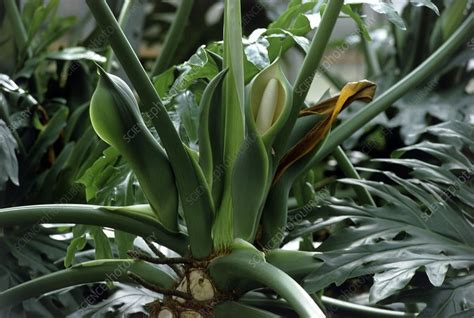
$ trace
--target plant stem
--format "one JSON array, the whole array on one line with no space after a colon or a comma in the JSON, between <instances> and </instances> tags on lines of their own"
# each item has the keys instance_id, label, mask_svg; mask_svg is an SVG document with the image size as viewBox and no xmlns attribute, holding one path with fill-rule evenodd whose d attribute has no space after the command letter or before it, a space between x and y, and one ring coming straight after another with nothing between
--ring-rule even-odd
<instances>
[{"instance_id":1,"label":"plant stem","mask_svg":"<svg viewBox=\"0 0 474 318\"><path fill-rule=\"evenodd\" d=\"M131 11L133 7L133 3L132 0L124 0L123 6L122 6L118 20L118 25L119 23L120 28L124 29L125 28L129 18ZM106 62L104 68L107 72L110 72L112 67L114 56L113 49L109 46L105 55L106 58Z\"/></svg>"},{"instance_id":2,"label":"plant stem","mask_svg":"<svg viewBox=\"0 0 474 318\"><path fill-rule=\"evenodd\" d=\"M338 146L332 154L337 162L339 167L347 178L361 179L360 175L352 164L350 160L345 153L342 147ZM353 186L353 188L362 203L365 204L376 206L374 201L371 195L365 187L359 186Z\"/></svg>"},{"instance_id":3,"label":"plant stem","mask_svg":"<svg viewBox=\"0 0 474 318\"><path fill-rule=\"evenodd\" d=\"M320 73L335 87L340 90L342 89L345 84L345 81L341 78L334 74L327 68L322 65L321 65L319 69Z\"/></svg>"},{"instance_id":4,"label":"plant stem","mask_svg":"<svg viewBox=\"0 0 474 318\"><path fill-rule=\"evenodd\" d=\"M335 151L338 146L355 132L393 104L397 100L403 96L409 91L415 87L423 83L427 78L450 58L450 57L458 48L464 42L472 35L472 30L474 26L474 14L471 13L464 22L452 36L425 61L409 74L388 90L383 93L366 107L361 110L351 118L342 123L331 132L327 138L326 142L317 154L306 163L306 167L303 172L316 164L330 154Z\"/></svg>"},{"instance_id":5,"label":"plant stem","mask_svg":"<svg viewBox=\"0 0 474 318\"><path fill-rule=\"evenodd\" d=\"M214 312L214 318L239 318L243 317L260 318L279 318L283 316L274 314L271 312L263 310L258 308L245 305L237 302L231 301L227 301L219 304L215 307Z\"/></svg>"},{"instance_id":6,"label":"plant stem","mask_svg":"<svg viewBox=\"0 0 474 318\"><path fill-rule=\"evenodd\" d=\"M143 253L135 251L130 251L129 250L128 255L133 258L156 264L164 265L177 264L192 264L193 260L190 258L176 257L170 258L164 257L166 258L161 258L153 257Z\"/></svg>"},{"instance_id":7,"label":"plant stem","mask_svg":"<svg viewBox=\"0 0 474 318\"><path fill-rule=\"evenodd\" d=\"M100 282L109 280L127 283L134 282L128 277L127 272L131 272L142 277L147 277L147 282L167 288L172 288L175 283L174 278L164 271L150 264L128 260L100 260L81 263L70 268L39 277L16 286L0 293L0 308L4 309L6 307L13 306L27 299L64 288L82 284ZM91 295L96 296L101 295L104 290L100 290L101 294L97 290Z\"/></svg>"},{"instance_id":8,"label":"plant stem","mask_svg":"<svg viewBox=\"0 0 474 318\"><path fill-rule=\"evenodd\" d=\"M294 85L293 106L293 112L297 114L304 102L310 88L311 83L316 73L328 42L337 20L342 6L344 2L343 0L330 0L327 7L324 12L323 16L312 41L308 53L298 74Z\"/></svg>"},{"instance_id":9,"label":"plant stem","mask_svg":"<svg viewBox=\"0 0 474 318\"><path fill-rule=\"evenodd\" d=\"M188 241L185 235L178 233L170 233L160 224L155 220L151 218L138 215L127 215L123 213L116 212L111 212L99 206L85 205L66 204L64 205L40 205L16 207L0 209L0 223L3 227L30 224L35 224L32 230L42 223L70 223L102 226L109 227L144 237L148 237L165 246L183 255L187 254L188 250Z\"/></svg>"},{"instance_id":10,"label":"plant stem","mask_svg":"<svg viewBox=\"0 0 474 318\"><path fill-rule=\"evenodd\" d=\"M402 69L403 66L401 60L401 53L400 55L401 49L401 43L400 39L398 35L399 30L398 29L394 24L390 23L389 26L391 34L393 38L394 42L395 55L396 65L398 69Z\"/></svg>"},{"instance_id":11,"label":"plant stem","mask_svg":"<svg viewBox=\"0 0 474 318\"><path fill-rule=\"evenodd\" d=\"M182 0L180 6L178 9L174 20L166 37L163 48L160 55L157 58L151 72L150 77L158 75L165 71L170 65L177 48L182 38L184 30L187 24L194 2L194 0Z\"/></svg>"},{"instance_id":12,"label":"plant stem","mask_svg":"<svg viewBox=\"0 0 474 318\"><path fill-rule=\"evenodd\" d=\"M308 53L298 74L294 85L292 109L287 122L277 139L275 145L275 151L280 159L284 154L290 133L295 123L298 115L307 95L315 75L317 71L329 40L330 36L338 18L341 9L345 0L330 0L325 10L320 23L312 40Z\"/></svg>"},{"instance_id":13,"label":"plant stem","mask_svg":"<svg viewBox=\"0 0 474 318\"><path fill-rule=\"evenodd\" d=\"M31 58L33 54L30 48L26 47L28 40L28 35L22 20L20 13L16 4L14 0L5 0L5 3L4 3L7 16L13 28L15 36L14 37L18 48L22 57L26 53L29 58ZM38 100L42 101L42 93L39 78L35 70L33 74L33 81L37 94Z\"/></svg>"},{"instance_id":14,"label":"plant stem","mask_svg":"<svg viewBox=\"0 0 474 318\"><path fill-rule=\"evenodd\" d=\"M323 295L321 298L322 303L326 306L329 312L333 313L337 312L339 317L353 317L347 312L358 313L357 317L375 317L379 318L398 317L408 317L413 318L417 316L417 314L371 307L352 303L332 298ZM251 292L242 297L240 301L245 304L257 307L257 308L272 309L278 308L283 309L287 309L292 308L283 300L270 298L260 293Z\"/></svg>"},{"instance_id":15,"label":"plant stem","mask_svg":"<svg viewBox=\"0 0 474 318\"><path fill-rule=\"evenodd\" d=\"M241 0L224 0L223 57L223 68L228 70L222 84L222 102L225 106L219 119L223 121L222 138L223 149L222 154L225 164L223 174L223 184L222 197L217 205L217 211L213 226L213 234L214 246L216 250L226 250L234 238L234 231L234 213L239 213L234 210L232 191L232 176L234 169L234 164L239 152L245 137L245 116L244 61L244 53L242 39Z\"/></svg>"},{"instance_id":16,"label":"plant stem","mask_svg":"<svg viewBox=\"0 0 474 318\"><path fill-rule=\"evenodd\" d=\"M276 267L264 261L257 261L247 254L239 252L233 252L232 254L215 259L209 266L211 276L217 278L216 283L222 282L226 285L230 281L252 280L270 288L287 301L300 317L309 317L318 318L325 317L325 315L308 294L299 284L288 275Z\"/></svg>"},{"instance_id":17,"label":"plant stem","mask_svg":"<svg viewBox=\"0 0 474 318\"><path fill-rule=\"evenodd\" d=\"M355 304L337 299L331 298L326 296L322 296L321 299L324 304L328 306L335 307L335 310L340 309L349 311L352 313L359 313L365 316L382 318L383 317L416 317L417 315L415 314L398 311L389 310L377 308Z\"/></svg>"},{"instance_id":18,"label":"plant stem","mask_svg":"<svg viewBox=\"0 0 474 318\"><path fill-rule=\"evenodd\" d=\"M95 260L95 249L94 248L87 250L79 251L75 253L75 257L76 259L80 259L84 258L87 260ZM65 256L62 257L54 261L54 264L60 266L64 264ZM62 233L55 233L58 234L64 234Z\"/></svg>"},{"instance_id":19,"label":"plant stem","mask_svg":"<svg viewBox=\"0 0 474 318\"><path fill-rule=\"evenodd\" d=\"M15 33L15 38L17 46L20 52L24 52L28 51L31 52L31 50L27 50L26 45L28 40L28 36L22 21L21 15L15 2L15 0L5 0L4 4L5 6L6 13Z\"/></svg>"},{"instance_id":20,"label":"plant stem","mask_svg":"<svg viewBox=\"0 0 474 318\"><path fill-rule=\"evenodd\" d=\"M299 281L303 279L310 273L323 265L323 262L315 258L316 252L309 252L294 250L273 249L266 252L265 258L267 262L278 268L283 271L294 279Z\"/></svg>"},{"instance_id":21,"label":"plant stem","mask_svg":"<svg viewBox=\"0 0 474 318\"><path fill-rule=\"evenodd\" d=\"M363 50L367 68L366 76L370 78L371 77L379 75L381 72L381 68L379 62L375 53L371 48L368 42L364 37L365 36L360 35L360 39L362 48ZM361 32L358 34L362 34Z\"/></svg>"},{"instance_id":22,"label":"plant stem","mask_svg":"<svg viewBox=\"0 0 474 318\"><path fill-rule=\"evenodd\" d=\"M182 204L189 234L191 238L190 243L193 256L197 258L204 258L212 252L213 244L211 234L211 230L213 214L213 208L208 189L204 182L204 178L188 154L159 96L135 53L104 0L86 0L98 24L103 30L110 29L110 43L117 57L138 94L141 100L140 106L147 112L160 137L167 154L174 173Z\"/></svg>"}]
</instances>

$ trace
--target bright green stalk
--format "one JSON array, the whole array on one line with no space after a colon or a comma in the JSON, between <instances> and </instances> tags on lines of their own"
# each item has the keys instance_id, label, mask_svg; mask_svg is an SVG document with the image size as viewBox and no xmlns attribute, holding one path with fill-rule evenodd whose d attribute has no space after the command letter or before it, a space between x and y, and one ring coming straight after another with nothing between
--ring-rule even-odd
<instances>
[{"instance_id":1,"label":"bright green stalk","mask_svg":"<svg viewBox=\"0 0 474 318\"><path fill-rule=\"evenodd\" d=\"M13 28L15 36L14 37L16 41L18 48L21 52L26 52L26 45L28 41L28 36L24 26L22 20L20 13L16 5L15 0L5 0L4 4L7 16Z\"/></svg>"},{"instance_id":2,"label":"bright green stalk","mask_svg":"<svg viewBox=\"0 0 474 318\"><path fill-rule=\"evenodd\" d=\"M326 306L329 312L337 312L341 315L346 314L347 318L352 316L348 313L357 313L357 317L361 316L366 317L386 318L393 317L408 317L413 318L417 316L417 314L404 312L400 311L390 310L355 304L326 296L322 296L321 299L322 303ZM278 299L273 299L266 296L264 294L252 292L253 293L248 293L240 299L240 302L247 305L259 308L271 310L276 308L288 310L292 308L284 300Z\"/></svg>"},{"instance_id":3,"label":"bright green stalk","mask_svg":"<svg viewBox=\"0 0 474 318\"><path fill-rule=\"evenodd\" d=\"M138 94L141 100L140 106L148 113L166 151L174 172L183 208L189 234L191 238L190 243L193 256L197 258L205 258L212 252L213 246L211 235L211 230L213 214L213 207L204 177L193 162L181 141L177 132L165 109L159 96L131 46L104 0L86 0L97 22L102 29L111 29L110 36L110 43L117 57Z\"/></svg>"},{"instance_id":4,"label":"bright green stalk","mask_svg":"<svg viewBox=\"0 0 474 318\"><path fill-rule=\"evenodd\" d=\"M346 177L351 178L357 179L361 179L360 175L352 164L350 160L347 156L342 148L339 145L333 153L333 155L337 162L339 167L342 171ZM371 195L365 187L359 186L354 186L353 188L361 202L361 203L369 205L375 206L375 203Z\"/></svg>"},{"instance_id":5,"label":"bright green stalk","mask_svg":"<svg viewBox=\"0 0 474 318\"><path fill-rule=\"evenodd\" d=\"M300 285L284 272L263 260L251 256L247 253L239 251L216 259L210 264L210 268L211 275L216 275L227 282L231 281L252 280L257 282L273 290L280 296L285 299L300 317L310 317L314 318L321 317L325 317L325 315L308 294ZM215 283L219 283L218 279Z\"/></svg>"},{"instance_id":6,"label":"bright green stalk","mask_svg":"<svg viewBox=\"0 0 474 318\"><path fill-rule=\"evenodd\" d=\"M243 119L245 115L244 106L244 64L243 66L244 56L242 38L241 5L240 0L225 0L224 32L224 46L223 69L229 69L227 76L224 82L225 97L224 98L225 102L236 104L232 106L236 108L240 111L241 117L240 125L243 125ZM230 105L225 105L228 109ZM243 127L241 133L243 136Z\"/></svg>"},{"instance_id":7,"label":"bright green stalk","mask_svg":"<svg viewBox=\"0 0 474 318\"><path fill-rule=\"evenodd\" d=\"M294 250L273 249L268 251L265 256L266 261L274 266L278 268L290 276L295 280L300 281L310 273L318 268L323 265L323 262L315 257L315 252L298 251Z\"/></svg>"},{"instance_id":8,"label":"bright green stalk","mask_svg":"<svg viewBox=\"0 0 474 318\"><path fill-rule=\"evenodd\" d=\"M187 24L194 2L194 0L182 0L181 4L176 13L175 18L166 36L163 48L160 54L156 60L151 72L150 77L155 76L160 74L170 67L173 57L180 42L182 38L184 30Z\"/></svg>"},{"instance_id":9,"label":"bright green stalk","mask_svg":"<svg viewBox=\"0 0 474 318\"><path fill-rule=\"evenodd\" d=\"M330 0L327 7L324 12L323 16L312 41L308 53L298 74L294 85L293 108L293 112L297 115L303 104L308 93L310 86L318 68L328 42L337 20L344 1L342 0Z\"/></svg>"},{"instance_id":10,"label":"bright green stalk","mask_svg":"<svg viewBox=\"0 0 474 318\"><path fill-rule=\"evenodd\" d=\"M300 110L303 105L315 75L317 71L329 40L330 36L338 18L341 9L345 0L330 0L325 10L320 23L312 40L310 48L301 68L298 74L294 85L292 109L287 124L282 128L282 133L278 136L274 146L277 157L281 158L286 150L288 139L291 131L294 126Z\"/></svg>"},{"instance_id":11,"label":"bright green stalk","mask_svg":"<svg viewBox=\"0 0 474 318\"><path fill-rule=\"evenodd\" d=\"M322 296L321 299L323 303L327 306L334 307L338 309L348 311L352 313L357 313L362 315L365 317L375 317L379 318L398 317L409 317L413 318L417 316L417 314L409 313L398 311L389 310L377 308L355 304L337 299L331 298L326 296Z\"/></svg>"},{"instance_id":12,"label":"bright green stalk","mask_svg":"<svg viewBox=\"0 0 474 318\"><path fill-rule=\"evenodd\" d=\"M279 299L271 298L266 295L262 293L252 291L252 292L247 293L239 299L239 302L243 304L267 310L275 310L283 312L288 312L292 310L290 305L283 299Z\"/></svg>"},{"instance_id":13,"label":"bright green stalk","mask_svg":"<svg viewBox=\"0 0 474 318\"><path fill-rule=\"evenodd\" d=\"M87 205L66 204L62 205L40 205L16 207L0 209L0 223L3 227L47 223L70 223L91 225L95 225L117 229L129 233L144 237L148 237L160 244L169 248L183 255L187 254L188 250L188 241L186 236L182 234L168 232L162 225L152 218L133 212L127 212L126 208L119 212L114 206L114 210L110 210L106 207Z\"/></svg>"},{"instance_id":14,"label":"bright green stalk","mask_svg":"<svg viewBox=\"0 0 474 318\"><path fill-rule=\"evenodd\" d=\"M344 85L345 85L346 81L345 81L341 78L335 74L334 74L327 68L322 65L321 65L319 69L319 71L332 85L340 90L341 90Z\"/></svg>"},{"instance_id":15,"label":"bright green stalk","mask_svg":"<svg viewBox=\"0 0 474 318\"><path fill-rule=\"evenodd\" d=\"M214 314L213 312L215 318L239 318L243 317L250 318L281 318L281 316L272 313L264 310L249 306L237 302L231 301L227 301L217 305L214 309Z\"/></svg>"},{"instance_id":16,"label":"bright green stalk","mask_svg":"<svg viewBox=\"0 0 474 318\"><path fill-rule=\"evenodd\" d=\"M76 265L70 268L39 277L16 286L0 293L0 308L4 308L9 306L13 306L25 300L64 288L82 284L106 281L117 281L127 283L131 282L127 274L128 271L142 277L146 277L147 281L158 286L165 288L172 288L175 283L174 279L166 272L148 263L130 260L101 260L87 262Z\"/></svg>"},{"instance_id":17,"label":"bright green stalk","mask_svg":"<svg viewBox=\"0 0 474 318\"><path fill-rule=\"evenodd\" d=\"M361 45L363 50L367 68L367 77L372 77L380 74L381 72L381 68L378 60L376 55L375 54L374 50L372 50L367 40L362 34L360 31L360 37Z\"/></svg>"},{"instance_id":18,"label":"bright green stalk","mask_svg":"<svg viewBox=\"0 0 474 318\"><path fill-rule=\"evenodd\" d=\"M133 7L133 3L132 0L124 0L123 6L122 6L119 17L118 18L118 23L121 29L124 29L128 21L131 11ZM106 64L105 62L104 69L108 72L112 71L111 70L112 64L114 56L113 51L111 47L108 47L107 51L105 55L106 59Z\"/></svg>"},{"instance_id":19,"label":"bright green stalk","mask_svg":"<svg viewBox=\"0 0 474 318\"><path fill-rule=\"evenodd\" d=\"M321 149L312 159L307 162L306 167L303 171L312 167L334 151L344 141L374 118L393 104L397 100L403 96L412 89L423 83L439 66L444 64L452 55L468 38L472 36L472 31L474 27L474 15L472 12L464 22L450 38L440 47L424 62L396 84L382 94L372 102L357 113L351 118L342 123L331 132L327 138L327 140Z\"/></svg>"},{"instance_id":20,"label":"bright green stalk","mask_svg":"<svg viewBox=\"0 0 474 318\"><path fill-rule=\"evenodd\" d=\"M4 4L7 16L11 23L14 31L14 37L16 41L17 46L21 54L27 54L27 56L31 58L33 53L32 53L31 49L26 47L28 40L28 35L23 23L20 13L16 4L14 0L5 0ZM35 71L33 74L33 79L37 95L41 97L42 95L39 79ZM38 98L40 100L43 98Z\"/></svg>"},{"instance_id":21,"label":"bright green stalk","mask_svg":"<svg viewBox=\"0 0 474 318\"><path fill-rule=\"evenodd\" d=\"M231 186L232 182L232 174L239 149L244 139L244 76L242 35L241 16L241 5L240 0L225 0L224 23L224 45L223 68L228 70L223 83L224 131L224 151L223 155L225 165L224 180L224 190L221 202L216 203L218 206L218 210L214 224L213 229L214 246L218 249L226 249L233 240L234 236L233 231L233 207Z\"/></svg>"}]
</instances>

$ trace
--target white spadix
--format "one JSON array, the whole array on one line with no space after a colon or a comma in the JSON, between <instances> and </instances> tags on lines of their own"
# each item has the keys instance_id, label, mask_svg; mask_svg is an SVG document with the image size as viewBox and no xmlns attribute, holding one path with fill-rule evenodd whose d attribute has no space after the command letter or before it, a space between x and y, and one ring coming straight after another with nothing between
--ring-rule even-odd
<instances>
[{"instance_id":1,"label":"white spadix","mask_svg":"<svg viewBox=\"0 0 474 318\"><path fill-rule=\"evenodd\" d=\"M292 95L292 91L291 87L282 71L278 59L275 62L260 72L247 87L247 103L246 108L249 125L254 132L261 137L265 144L270 147L272 142L276 135L284 125L291 109Z\"/></svg>"},{"instance_id":2,"label":"white spadix","mask_svg":"<svg viewBox=\"0 0 474 318\"><path fill-rule=\"evenodd\" d=\"M279 89L280 84L277 79L273 78L268 81L268 82L263 93L260 103L256 120L256 126L257 130L260 134L264 134L272 125L278 114L276 114L278 109Z\"/></svg>"}]
</instances>

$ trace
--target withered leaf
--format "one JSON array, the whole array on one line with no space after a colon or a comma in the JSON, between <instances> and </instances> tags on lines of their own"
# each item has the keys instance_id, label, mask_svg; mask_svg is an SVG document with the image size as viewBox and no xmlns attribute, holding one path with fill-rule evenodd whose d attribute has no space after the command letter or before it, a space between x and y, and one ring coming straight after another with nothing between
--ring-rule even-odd
<instances>
[{"instance_id":1,"label":"withered leaf","mask_svg":"<svg viewBox=\"0 0 474 318\"><path fill-rule=\"evenodd\" d=\"M274 184L290 166L309 153L322 141L331 128L339 113L353 102L356 101L370 102L373 98L376 88L375 84L366 80L355 82L350 82L346 84L338 95L323 101L301 111L299 117L314 115L325 116L322 120L317 122L308 132L304 137L299 140L297 144L292 147L281 160L273 180Z\"/></svg>"}]
</instances>

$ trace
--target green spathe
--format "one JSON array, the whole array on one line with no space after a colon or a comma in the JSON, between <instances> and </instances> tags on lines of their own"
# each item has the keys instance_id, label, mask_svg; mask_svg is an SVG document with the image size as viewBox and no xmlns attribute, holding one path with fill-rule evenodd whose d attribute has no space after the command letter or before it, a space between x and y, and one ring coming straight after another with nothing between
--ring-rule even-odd
<instances>
[{"instance_id":1,"label":"green spathe","mask_svg":"<svg viewBox=\"0 0 474 318\"><path fill-rule=\"evenodd\" d=\"M178 196L172 169L165 153L146 126L140 113L137 102L131 90L123 80L116 76L107 73L99 67L100 77L98 85L92 97L90 108L90 115L93 128L101 139L117 149L125 158L136 175L142 189L158 219L168 230L177 232Z\"/></svg>"},{"instance_id":2,"label":"green spathe","mask_svg":"<svg viewBox=\"0 0 474 318\"><path fill-rule=\"evenodd\" d=\"M263 139L266 146L270 146L275 136L285 123L288 116L292 101L292 89L281 68L278 58L272 64L262 71L252 80L247 89L248 95L247 118L252 129L256 130Z\"/></svg>"},{"instance_id":3,"label":"green spathe","mask_svg":"<svg viewBox=\"0 0 474 318\"><path fill-rule=\"evenodd\" d=\"M240 149L234 165L232 180L232 191L233 223L234 237L253 242L255 238L260 220L263 207L272 179L271 169L274 155L272 144L275 136L284 125L288 117L292 99L291 87L284 75L277 59L275 62L259 73L247 87L246 122L247 127L245 140Z\"/></svg>"}]
</instances>

